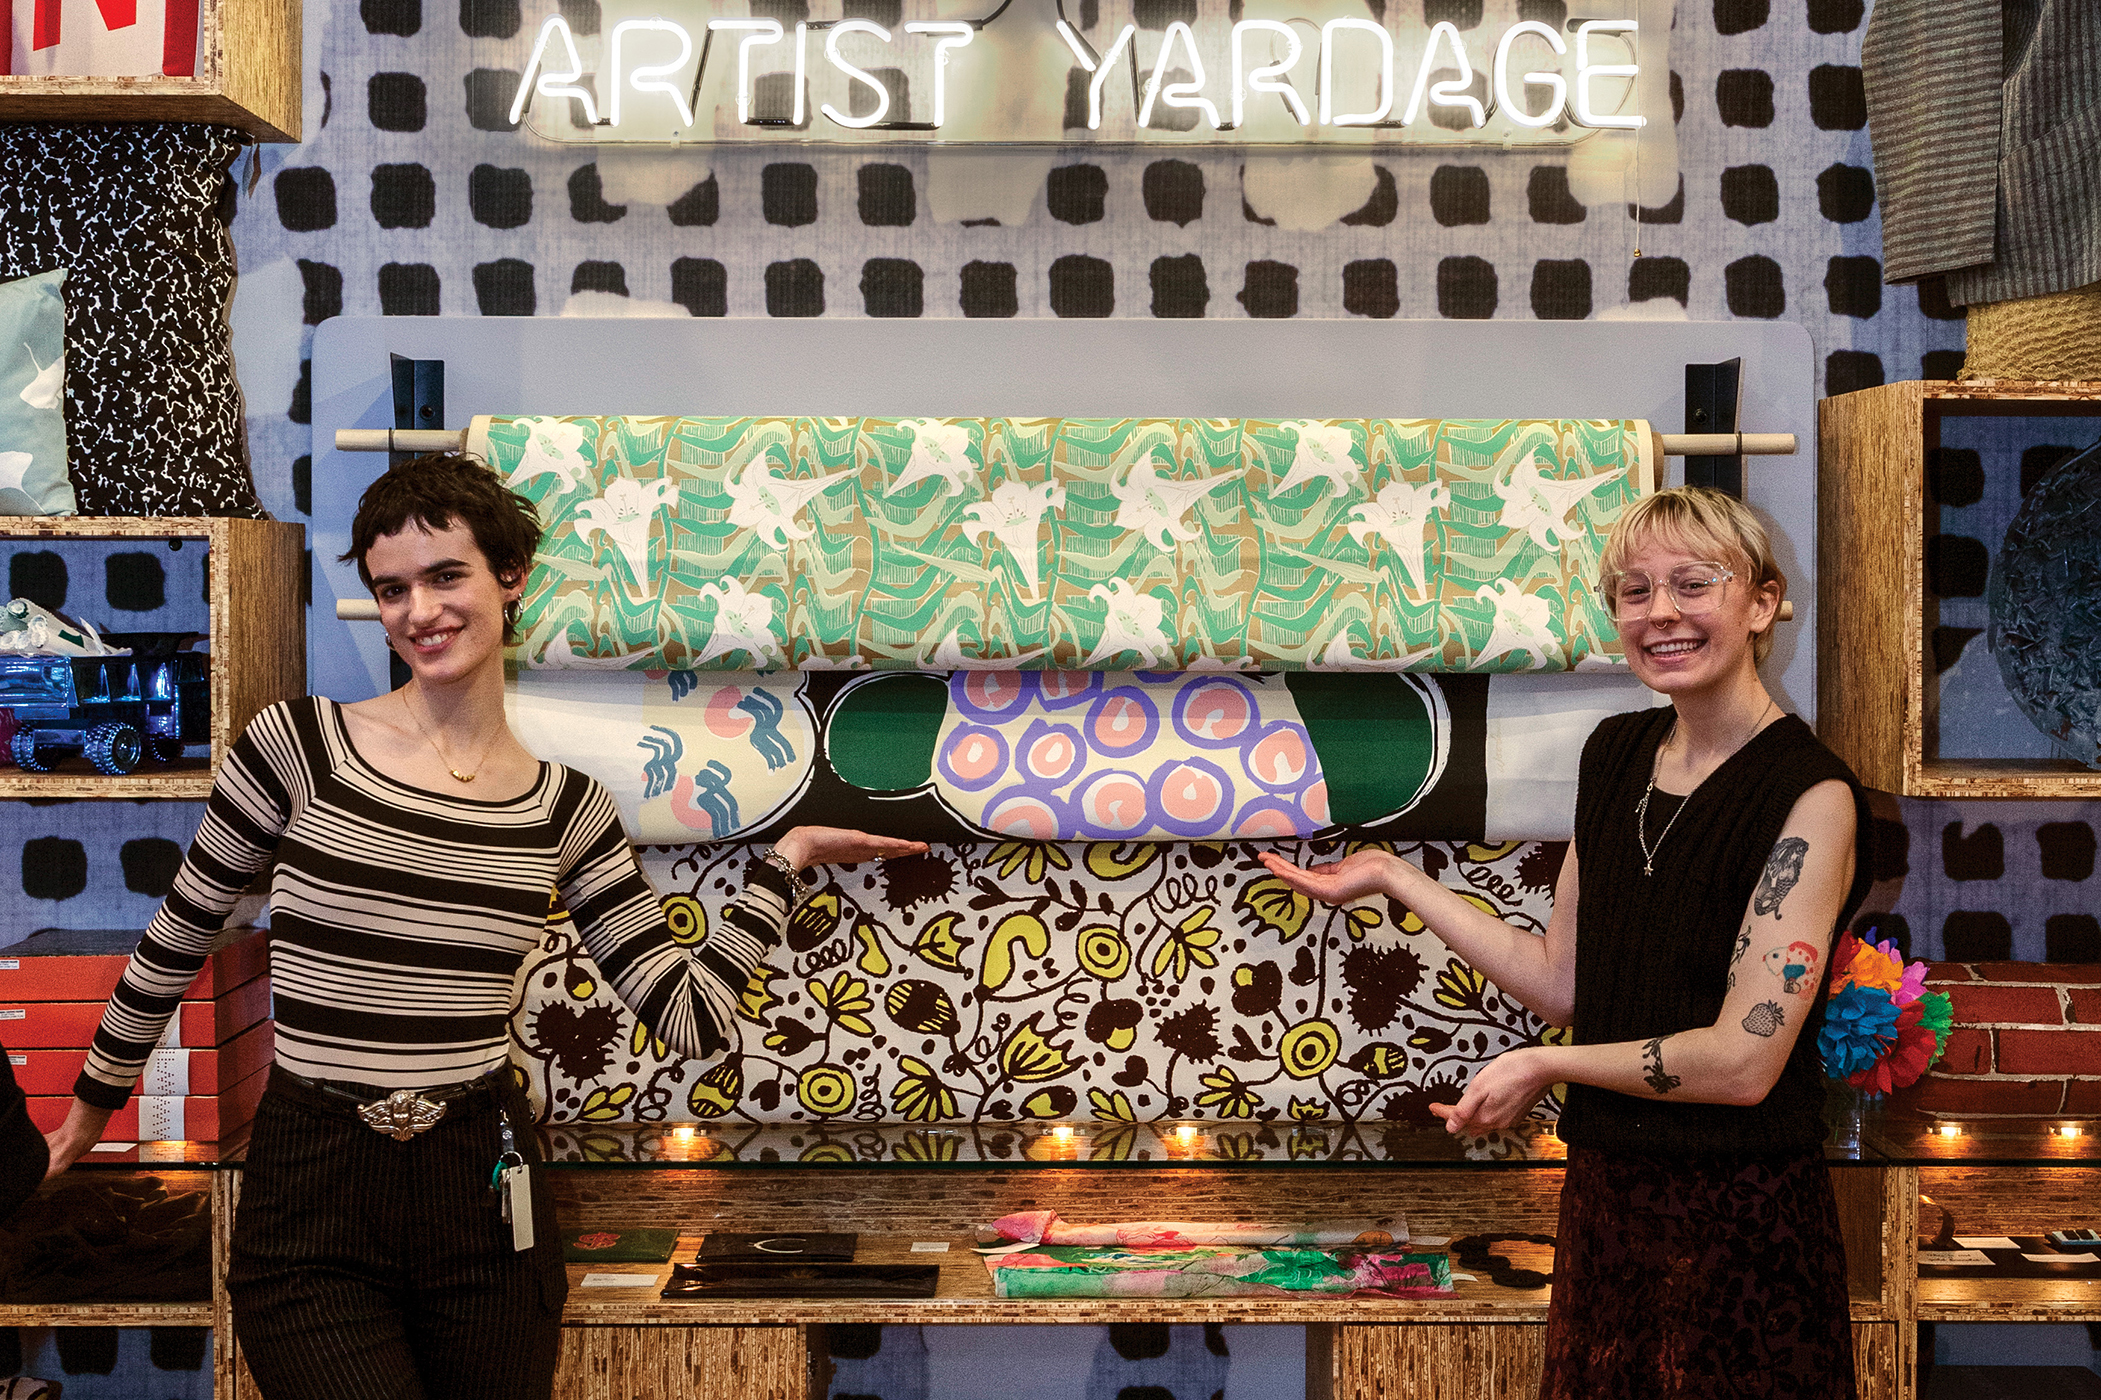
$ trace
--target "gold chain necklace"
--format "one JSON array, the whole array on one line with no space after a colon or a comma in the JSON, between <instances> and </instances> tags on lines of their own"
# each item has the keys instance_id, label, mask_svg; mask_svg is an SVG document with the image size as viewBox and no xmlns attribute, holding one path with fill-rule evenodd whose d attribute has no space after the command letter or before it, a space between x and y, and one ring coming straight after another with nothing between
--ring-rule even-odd
<instances>
[{"instance_id":1,"label":"gold chain necklace","mask_svg":"<svg viewBox=\"0 0 2101 1400\"><path fill-rule=\"evenodd\" d=\"M1652 771L1643 795L1637 804L1637 837L1644 856L1644 875L1653 877L1653 857L1661 847L1678 818L1690 803L1691 794L1687 794L1673 813L1652 847L1646 835L1646 818L1660 765L1662 754L1675 737L1677 722L1674 717L1672 728L1652 760ZM1769 696L1767 707L1761 710L1750 730L1730 751L1731 757L1758 732L1768 712L1778 708Z\"/></svg>"},{"instance_id":2,"label":"gold chain necklace","mask_svg":"<svg viewBox=\"0 0 2101 1400\"><path fill-rule=\"evenodd\" d=\"M409 702L406 689L402 693L405 707L419 731L444 763L448 774L457 781L463 784L474 782L479 768L486 759L494 741L493 734L484 744L475 764L476 771L463 773L451 765L450 760L416 712L414 706Z\"/></svg>"}]
</instances>

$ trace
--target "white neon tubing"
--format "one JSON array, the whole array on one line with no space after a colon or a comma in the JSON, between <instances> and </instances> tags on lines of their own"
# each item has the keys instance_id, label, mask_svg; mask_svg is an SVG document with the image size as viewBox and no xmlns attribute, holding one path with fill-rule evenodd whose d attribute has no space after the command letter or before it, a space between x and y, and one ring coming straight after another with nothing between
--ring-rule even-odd
<instances>
[{"instance_id":1,"label":"white neon tubing","mask_svg":"<svg viewBox=\"0 0 2101 1400\"><path fill-rule=\"evenodd\" d=\"M1131 46L1137 32L1135 24L1126 23L1109 50L1092 73L1089 88L1089 130L1099 130L1101 123L1101 93L1117 58L1127 47Z\"/></svg>"},{"instance_id":2,"label":"white neon tubing","mask_svg":"<svg viewBox=\"0 0 2101 1400\"><path fill-rule=\"evenodd\" d=\"M946 72L952 51L970 45L976 32L972 25L959 21L908 22L904 27L907 33L942 35L935 42L933 125L937 129L944 125Z\"/></svg>"},{"instance_id":3,"label":"white neon tubing","mask_svg":"<svg viewBox=\"0 0 2101 1400\"><path fill-rule=\"evenodd\" d=\"M664 78L683 67L693 54L691 36L683 26L668 20L652 18L621 21L613 27L609 42L609 65L613 78L612 91L608 104L610 124L617 129L621 121L621 100L624 89L640 93L661 93L672 97L685 128L694 125L693 113L683 92ZM625 81L621 79L620 56L623 35L630 31L676 34L681 46L680 56L673 62L638 66L630 70Z\"/></svg>"},{"instance_id":4,"label":"white neon tubing","mask_svg":"<svg viewBox=\"0 0 2101 1400\"><path fill-rule=\"evenodd\" d=\"M582 77L583 64L571 30L564 18L558 14L548 18L541 28L509 112L509 121L514 125L519 122L528 97L533 93L550 98L569 97L582 103L587 125L595 127L599 121L595 100L590 91L573 85ZM568 70L560 73L549 72L543 67L546 50L557 29L568 56Z\"/></svg>"},{"instance_id":5,"label":"white neon tubing","mask_svg":"<svg viewBox=\"0 0 2101 1400\"><path fill-rule=\"evenodd\" d=\"M1077 36L1065 20L1059 19L1056 24L1057 31L1084 70L1091 74L1096 71L1096 63L1089 55Z\"/></svg>"},{"instance_id":6,"label":"white neon tubing","mask_svg":"<svg viewBox=\"0 0 2101 1400\"><path fill-rule=\"evenodd\" d=\"M1559 117L1568 97L1567 82L1558 71L1539 70L1523 73L1522 84L1550 87L1554 97L1539 116L1527 113L1510 88L1509 60L1515 41L1528 33L1544 40L1558 57L1567 54L1566 45L1555 30L1539 21L1523 21L1506 30L1496 48L1494 60L1494 94L1498 108L1519 126L1536 129L1550 127Z\"/></svg>"},{"instance_id":7,"label":"white neon tubing","mask_svg":"<svg viewBox=\"0 0 2101 1400\"><path fill-rule=\"evenodd\" d=\"M873 113L863 118L850 117L827 103L820 108L823 115L842 126L859 129L871 127L882 121L889 110L890 96L886 87L866 72L846 62L838 52L838 41L848 33L864 32L872 34L887 44L892 40L891 33L870 20L850 19L837 24L828 33L826 43L826 58L851 80L859 80L877 92L877 104Z\"/></svg>"},{"instance_id":8,"label":"white neon tubing","mask_svg":"<svg viewBox=\"0 0 2101 1400\"><path fill-rule=\"evenodd\" d=\"M1391 111L1394 98L1394 46L1391 33L1382 25L1368 19L1351 17L1331 20L1322 26L1321 39L1319 110L1319 124L1337 126L1368 125L1383 121ZM1365 31L1374 34L1379 40L1381 59L1379 88L1381 99L1379 106L1371 112L1337 116L1334 112L1334 56L1337 46L1336 34L1345 29Z\"/></svg>"},{"instance_id":9,"label":"white neon tubing","mask_svg":"<svg viewBox=\"0 0 2101 1400\"><path fill-rule=\"evenodd\" d=\"M1175 21L1165 31L1152 75L1148 82L1139 116L1139 126L1148 127L1156 99L1173 108L1202 111L1215 131L1221 124L1216 105L1200 95L1205 81L1205 72L1193 32L1187 22ZM1185 44L1189 58L1190 81L1176 83L1166 82L1168 64L1178 35Z\"/></svg>"},{"instance_id":10,"label":"white neon tubing","mask_svg":"<svg viewBox=\"0 0 2101 1400\"><path fill-rule=\"evenodd\" d=\"M1594 33L1638 33L1639 23L1633 19L1587 21L1578 28L1576 42L1577 73L1573 106L1577 123L1595 129L1639 129L1647 124L1646 116L1623 116L1594 113L1590 101L1590 84L1597 77L1622 77L1634 80L1639 74L1639 64L1592 65L1589 61L1589 38ZM1630 80L1629 95L1634 91Z\"/></svg>"},{"instance_id":11,"label":"white neon tubing","mask_svg":"<svg viewBox=\"0 0 2101 1400\"><path fill-rule=\"evenodd\" d=\"M1231 31L1232 85L1231 105L1233 126L1237 129L1244 124L1247 93L1271 93L1282 96L1300 126L1312 125L1312 117L1303 100L1289 81L1278 81L1296 65L1303 53L1303 42L1291 25L1271 20L1245 20L1234 24ZM1258 66L1251 70L1245 68L1244 41L1247 34L1257 30L1282 34L1289 43L1288 57L1280 61Z\"/></svg>"},{"instance_id":12,"label":"white neon tubing","mask_svg":"<svg viewBox=\"0 0 2101 1400\"><path fill-rule=\"evenodd\" d=\"M1472 116L1472 124L1476 129L1486 125L1486 115L1481 103L1465 91L1473 81L1474 71L1464 49L1458 29L1450 21L1441 21L1431 28L1406 111L1402 119L1403 125L1412 125L1422 109L1426 93L1430 105L1468 108ZM1430 74L1435 71L1437 48L1440 37L1446 38L1460 74L1457 78L1429 83Z\"/></svg>"},{"instance_id":13,"label":"white neon tubing","mask_svg":"<svg viewBox=\"0 0 2101 1400\"><path fill-rule=\"evenodd\" d=\"M806 67L806 40L808 29L808 22L798 22L795 27L795 48L794 87L791 118L793 126L798 129L804 126L806 119L807 78Z\"/></svg>"},{"instance_id":14,"label":"white neon tubing","mask_svg":"<svg viewBox=\"0 0 2101 1400\"><path fill-rule=\"evenodd\" d=\"M750 71L752 48L757 45L777 43L784 37L784 30L779 21L768 18L711 20L707 26L710 31L746 31L748 36L738 42L738 80L736 98L739 124L749 123L752 98Z\"/></svg>"}]
</instances>

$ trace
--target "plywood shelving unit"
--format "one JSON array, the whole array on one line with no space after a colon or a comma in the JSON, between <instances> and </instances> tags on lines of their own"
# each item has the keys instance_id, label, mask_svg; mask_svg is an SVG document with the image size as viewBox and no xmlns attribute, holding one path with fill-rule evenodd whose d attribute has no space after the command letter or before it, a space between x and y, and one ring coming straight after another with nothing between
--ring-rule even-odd
<instances>
[{"instance_id":1,"label":"plywood shelving unit","mask_svg":"<svg viewBox=\"0 0 2101 1400\"><path fill-rule=\"evenodd\" d=\"M0 121L184 121L231 125L264 142L296 142L301 139L301 12L297 0L199 0L195 77L96 77L0 75Z\"/></svg>"},{"instance_id":2,"label":"plywood shelving unit","mask_svg":"<svg viewBox=\"0 0 2101 1400\"><path fill-rule=\"evenodd\" d=\"M1938 601L1925 593L1924 542L1934 530L1924 490L1927 455L1939 445L1940 421L1949 416L2071 416L2101 413L2101 382L1999 381L1904 381L1824 399L1819 412L1819 555L1818 728L1821 739L1870 787L1910 797L2101 798L2101 773L2066 760L1943 760L1929 751L1936 697L1926 642L1937 620Z\"/></svg>"},{"instance_id":3,"label":"plywood shelving unit","mask_svg":"<svg viewBox=\"0 0 2101 1400\"><path fill-rule=\"evenodd\" d=\"M249 721L267 705L305 695L305 612L300 591L305 572L303 527L294 523L230 518L0 517L0 539L110 539L201 540L210 552L209 638L212 700L210 760L186 759L165 767L149 763L122 777L103 776L76 755L45 775L0 767L0 798L160 798L200 800L208 796L217 767Z\"/></svg>"}]
</instances>

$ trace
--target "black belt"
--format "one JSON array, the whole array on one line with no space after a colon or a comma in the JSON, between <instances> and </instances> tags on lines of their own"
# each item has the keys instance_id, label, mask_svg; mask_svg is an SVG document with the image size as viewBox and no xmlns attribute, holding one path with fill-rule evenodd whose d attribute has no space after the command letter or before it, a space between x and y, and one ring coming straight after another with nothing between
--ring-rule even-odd
<instances>
[{"instance_id":1,"label":"black belt","mask_svg":"<svg viewBox=\"0 0 2101 1400\"><path fill-rule=\"evenodd\" d=\"M365 1124L402 1142L429 1129L444 1118L453 1104L484 1093L494 1094L507 1067L502 1067L474 1080L418 1090L399 1089L390 1091L374 1086L343 1084L306 1077L277 1066L277 1072L302 1089L354 1106L355 1116Z\"/></svg>"}]
</instances>

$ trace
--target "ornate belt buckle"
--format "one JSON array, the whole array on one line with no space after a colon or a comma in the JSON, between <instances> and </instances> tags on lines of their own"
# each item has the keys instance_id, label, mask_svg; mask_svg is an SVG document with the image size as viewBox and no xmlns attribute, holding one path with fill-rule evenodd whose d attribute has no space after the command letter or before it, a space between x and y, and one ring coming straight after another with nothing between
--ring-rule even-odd
<instances>
[{"instance_id":1,"label":"ornate belt buckle","mask_svg":"<svg viewBox=\"0 0 2101 1400\"><path fill-rule=\"evenodd\" d=\"M398 1141L406 1141L434 1126L445 1116L447 1105L425 1099L415 1092L406 1089L393 1091L385 1099L358 1107L357 1112L362 1121L377 1131L389 1134Z\"/></svg>"}]
</instances>

